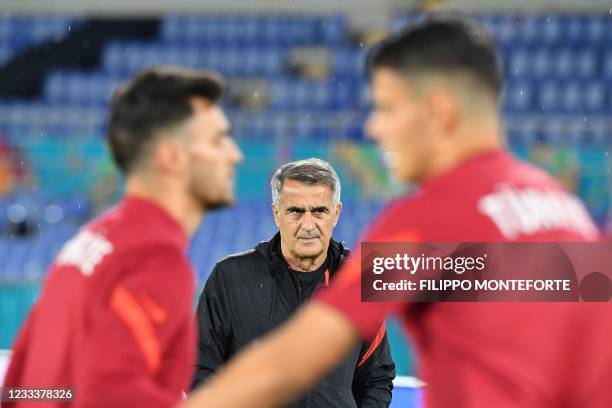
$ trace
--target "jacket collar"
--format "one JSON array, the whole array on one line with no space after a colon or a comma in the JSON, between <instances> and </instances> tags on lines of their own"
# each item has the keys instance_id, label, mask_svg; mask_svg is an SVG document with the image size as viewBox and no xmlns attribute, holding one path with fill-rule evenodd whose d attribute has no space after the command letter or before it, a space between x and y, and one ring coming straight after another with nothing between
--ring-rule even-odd
<instances>
[{"instance_id":1,"label":"jacket collar","mask_svg":"<svg viewBox=\"0 0 612 408\"><path fill-rule=\"evenodd\" d=\"M268 241L264 241L258 244L255 249L265 257L272 265L276 269L277 267L286 268L279 250L277 254L277 248L280 248L280 232L278 232ZM330 274L333 276L342 264L350 254L350 252L342 241L337 241L332 238L328 249L328 255L330 258Z\"/></svg>"},{"instance_id":2,"label":"jacket collar","mask_svg":"<svg viewBox=\"0 0 612 408\"><path fill-rule=\"evenodd\" d=\"M278 232L268 241L262 242L256 246L255 250L261 254L268 263L269 270L272 278L280 290L272 292L269 316L270 321L274 319L279 296L285 297L293 309L299 308L300 302L300 288L296 278L290 273L286 264L276 249L280 247L280 232ZM343 243L331 239L328 251L328 255L330 259L329 275L333 277L345 258L349 256L349 251L345 248Z\"/></svg>"}]
</instances>

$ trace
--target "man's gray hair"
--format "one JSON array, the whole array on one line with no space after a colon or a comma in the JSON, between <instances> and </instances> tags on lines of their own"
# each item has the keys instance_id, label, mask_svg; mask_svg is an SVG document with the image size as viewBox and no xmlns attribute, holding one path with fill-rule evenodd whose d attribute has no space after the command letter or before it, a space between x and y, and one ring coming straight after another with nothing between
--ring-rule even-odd
<instances>
[{"instance_id":1,"label":"man's gray hair","mask_svg":"<svg viewBox=\"0 0 612 408\"><path fill-rule=\"evenodd\" d=\"M271 181L272 201L278 207L280 207L280 197L284 182L287 179L299 181L308 184L323 184L329 186L331 190L334 205L340 202L341 185L338 177L332 166L327 162L321 159L315 158L311 158L303 160L294 161L281 166L273 175Z\"/></svg>"}]
</instances>

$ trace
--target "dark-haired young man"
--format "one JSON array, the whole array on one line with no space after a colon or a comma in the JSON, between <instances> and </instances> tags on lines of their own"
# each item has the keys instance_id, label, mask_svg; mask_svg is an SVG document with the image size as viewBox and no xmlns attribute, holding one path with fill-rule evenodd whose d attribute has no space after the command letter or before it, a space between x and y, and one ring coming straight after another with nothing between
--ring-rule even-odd
<instances>
[{"instance_id":1,"label":"dark-haired young man","mask_svg":"<svg viewBox=\"0 0 612 408\"><path fill-rule=\"evenodd\" d=\"M116 91L111 103L108 141L114 160L126 177L126 190L124 200L107 214L91 222L64 246L51 268L39 299L30 313L16 340L4 387L45 389L70 389L50 395L56 400L45 402L17 398L5 406L148 407L168 407L178 402L190 383L194 353L194 334L192 307L194 276L186 258L187 237L196 229L207 210L227 205L233 201L233 174L235 165L241 160L241 153L230 138L228 121L216 103L223 93L223 84L216 74L176 67L159 67L144 70ZM63 396L73 398L69 404L56 399ZM5 388L4 399L10 397Z\"/></svg>"},{"instance_id":2,"label":"dark-haired young man","mask_svg":"<svg viewBox=\"0 0 612 408\"><path fill-rule=\"evenodd\" d=\"M346 266L331 289L315 298L285 326L231 363L185 405L191 407L263 407L277 404L313 382L341 358L361 337L369 337L385 314L401 313L418 350L419 375L425 382L425 406L430 407L612 407L612 322L608 303L405 303L361 302L360 255ZM514 241L570 242L598 240L598 232L581 204L544 173L512 157L504 149L497 103L502 81L493 42L479 26L461 18L433 17L383 41L368 57L374 107L368 122L368 132L386 153L390 169L399 179L416 181L421 190L413 197L404 197L391 204L371 226L363 241L378 242L503 242ZM533 193L543 201L531 206L522 205L516 198ZM558 208L553 216L540 208Z\"/></svg>"}]
</instances>

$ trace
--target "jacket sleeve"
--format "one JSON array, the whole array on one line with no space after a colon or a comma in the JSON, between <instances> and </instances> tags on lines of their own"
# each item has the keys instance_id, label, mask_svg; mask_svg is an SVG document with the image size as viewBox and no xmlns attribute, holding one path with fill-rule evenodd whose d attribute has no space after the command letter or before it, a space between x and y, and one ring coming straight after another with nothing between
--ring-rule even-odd
<instances>
[{"instance_id":1,"label":"jacket sleeve","mask_svg":"<svg viewBox=\"0 0 612 408\"><path fill-rule=\"evenodd\" d=\"M180 250L173 248L158 248L130 261L133 266L125 266L120 280L92 295L87 318L89 329L85 335L87 345L76 359L77 363L73 369L75 398L75 407L101 408L119 406L165 408L172 406L181 400L183 388L189 380L189 375L170 381L163 381L162 363L171 357L178 360L193 358L193 346L189 337L194 336L191 294L194 286L192 271ZM172 271L172 282L168 285L169 271Z\"/></svg>"},{"instance_id":2,"label":"jacket sleeve","mask_svg":"<svg viewBox=\"0 0 612 408\"><path fill-rule=\"evenodd\" d=\"M391 402L393 385L393 381L395 377L395 365L392 359L384 322L373 339L363 342L352 385L353 394L358 407L361 408L377 408L388 407Z\"/></svg>"},{"instance_id":3,"label":"jacket sleeve","mask_svg":"<svg viewBox=\"0 0 612 408\"><path fill-rule=\"evenodd\" d=\"M222 276L221 266L217 264L209 276L199 300L196 315L196 319L198 324L197 353L195 372L192 384L192 389L204 382L221 368L227 359L231 334L231 316L224 293L226 288L222 288Z\"/></svg>"}]
</instances>

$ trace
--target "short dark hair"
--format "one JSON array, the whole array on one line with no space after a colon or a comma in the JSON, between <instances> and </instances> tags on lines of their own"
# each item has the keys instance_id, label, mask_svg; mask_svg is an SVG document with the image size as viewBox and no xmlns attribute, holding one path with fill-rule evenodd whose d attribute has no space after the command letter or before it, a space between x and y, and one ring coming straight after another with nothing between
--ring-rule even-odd
<instances>
[{"instance_id":1,"label":"short dark hair","mask_svg":"<svg viewBox=\"0 0 612 408\"><path fill-rule=\"evenodd\" d=\"M158 131L181 123L193 114L190 98L201 97L213 103L217 102L224 92L224 85L220 76L214 72L184 68L177 66L156 66L141 70L131 79L116 90L111 100L108 133L108 143L115 163L125 173L129 173L142 157L144 149L155 137Z\"/></svg>"},{"instance_id":2,"label":"short dark hair","mask_svg":"<svg viewBox=\"0 0 612 408\"><path fill-rule=\"evenodd\" d=\"M440 15L431 17L405 28L396 34L389 36L371 50L366 61L366 69L369 75L376 69L383 67L389 68L407 76L417 73L439 72L444 73L465 73L491 91L497 97L501 90L503 81L500 65L493 37L488 31L478 23L469 18L453 15Z\"/></svg>"}]
</instances>

